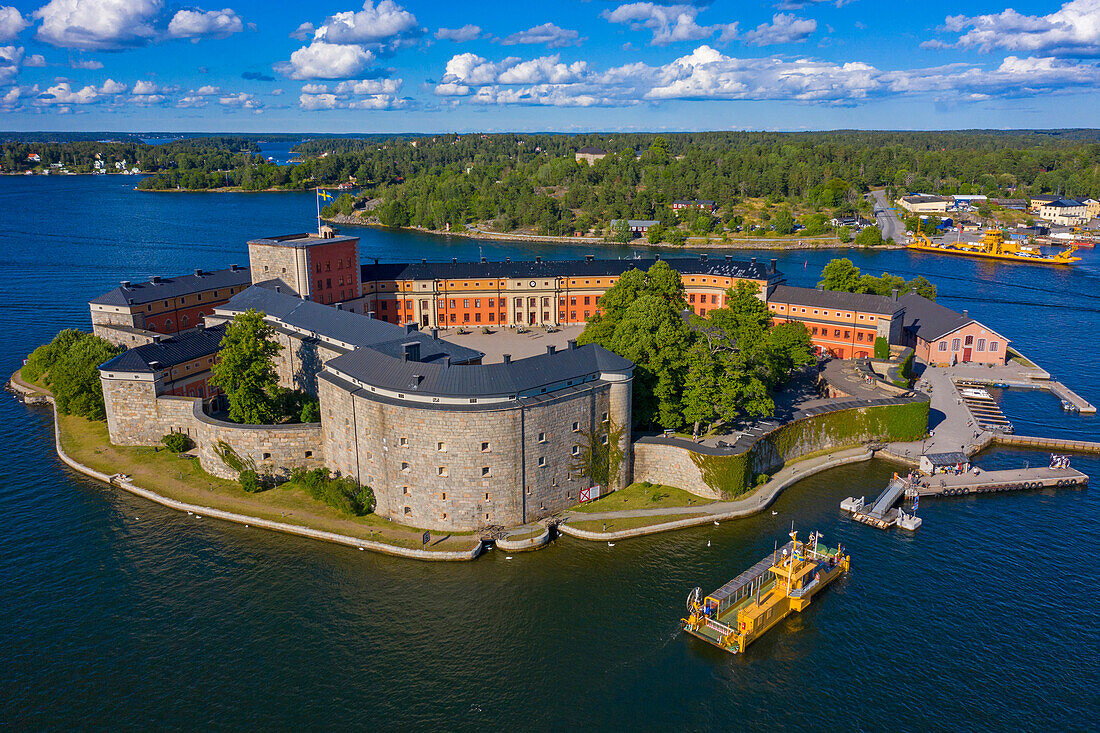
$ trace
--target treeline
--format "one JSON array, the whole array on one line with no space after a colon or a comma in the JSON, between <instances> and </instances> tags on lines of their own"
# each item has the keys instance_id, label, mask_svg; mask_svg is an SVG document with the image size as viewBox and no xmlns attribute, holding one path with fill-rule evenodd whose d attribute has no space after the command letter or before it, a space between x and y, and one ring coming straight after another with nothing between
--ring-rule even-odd
<instances>
[{"instance_id":1,"label":"treeline","mask_svg":"<svg viewBox=\"0 0 1100 733\"><path fill-rule=\"evenodd\" d=\"M136 141L87 141L53 142L7 141L0 144L0 165L5 172L20 172L40 170L57 163L73 173L94 172L96 160L102 161L107 172L115 172L114 162L126 161L128 168L136 167L145 172L163 172L167 174L178 170L195 169L207 171L229 171L258 164L263 159L258 157L259 147L256 142L240 137L206 137L181 140L160 145L151 145Z\"/></svg>"}]
</instances>

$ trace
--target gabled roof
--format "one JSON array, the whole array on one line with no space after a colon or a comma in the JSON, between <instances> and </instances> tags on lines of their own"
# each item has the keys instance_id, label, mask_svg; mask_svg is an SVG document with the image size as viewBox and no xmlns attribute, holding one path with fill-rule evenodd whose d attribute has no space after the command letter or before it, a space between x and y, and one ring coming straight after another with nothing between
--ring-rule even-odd
<instances>
[{"instance_id":1,"label":"gabled roof","mask_svg":"<svg viewBox=\"0 0 1100 733\"><path fill-rule=\"evenodd\" d=\"M797 287L781 284L774 287L768 297L768 301L811 307L831 308L892 316L904 308L899 301L885 296L844 292Z\"/></svg>"},{"instance_id":2,"label":"gabled roof","mask_svg":"<svg viewBox=\"0 0 1100 733\"><path fill-rule=\"evenodd\" d=\"M144 282L131 283L116 288L90 301L93 304L118 306L141 305L163 299L168 299L218 289L248 285L252 281L249 269L235 266L228 269L209 271L196 270L195 273L173 277L154 278Z\"/></svg>"},{"instance_id":3,"label":"gabled roof","mask_svg":"<svg viewBox=\"0 0 1100 733\"><path fill-rule=\"evenodd\" d=\"M446 355L456 362L466 362L478 360L483 356L481 352L438 339L419 331L409 331L405 328L363 315L302 299L292 294L275 291L276 281L269 281L246 289L215 310L220 315L230 315L253 309L261 312L292 330L313 335L355 348L368 347L378 352L397 356L403 354L403 343L418 342L422 361L440 360Z\"/></svg>"},{"instance_id":4,"label":"gabled roof","mask_svg":"<svg viewBox=\"0 0 1100 733\"><path fill-rule=\"evenodd\" d=\"M580 380L606 372L628 372L634 367L630 361L596 345L592 344L510 362L485 365L445 365L439 362L423 363L379 354L372 349L359 349L332 359L325 365L331 370L370 385L390 390L447 397L507 397L572 380Z\"/></svg>"},{"instance_id":5,"label":"gabled roof","mask_svg":"<svg viewBox=\"0 0 1100 733\"><path fill-rule=\"evenodd\" d=\"M363 265L361 269L361 282L412 280L444 280L490 278L546 279L560 277L590 277L619 276L631 269L647 270L656 262L656 258L634 260L612 260L608 259L541 261L429 262L406 264L385 264ZM765 264L719 257L693 258L662 258L668 265L682 274L709 275L763 281L778 277Z\"/></svg>"},{"instance_id":6,"label":"gabled roof","mask_svg":"<svg viewBox=\"0 0 1100 733\"><path fill-rule=\"evenodd\" d=\"M976 321L971 318L914 293L907 293L898 300L905 307L904 328L923 340L930 342L938 339Z\"/></svg>"},{"instance_id":7,"label":"gabled roof","mask_svg":"<svg viewBox=\"0 0 1100 733\"><path fill-rule=\"evenodd\" d=\"M129 349L101 365L99 370L138 373L153 373L218 352L225 330L225 325L220 325L215 327L193 330Z\"/></svg>"}]
</instances>

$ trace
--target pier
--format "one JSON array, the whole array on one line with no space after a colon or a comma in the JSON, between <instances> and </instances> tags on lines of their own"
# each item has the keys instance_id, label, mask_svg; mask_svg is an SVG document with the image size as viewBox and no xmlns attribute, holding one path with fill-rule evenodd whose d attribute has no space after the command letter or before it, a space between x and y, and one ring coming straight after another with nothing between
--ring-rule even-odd
<instances>
[{"instance_id":1,"label":"pier","mask_svg":"<svg viewBox=\"0 0 1100 733\"><path fill-rule=\"evenodd\" d=\"M1014 433L1014 428L991 395L976 383L958 380L955 384L961 399L969 411L978 427L984 430L1006 433Z\"/></svg>"}]
</instances>

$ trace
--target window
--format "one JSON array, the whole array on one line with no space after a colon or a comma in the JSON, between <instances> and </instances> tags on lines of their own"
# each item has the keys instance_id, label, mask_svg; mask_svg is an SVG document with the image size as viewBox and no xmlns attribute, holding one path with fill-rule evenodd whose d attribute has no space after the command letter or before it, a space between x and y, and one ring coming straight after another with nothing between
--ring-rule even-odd
<instances>
[{"instance_id":1,"label":"window","mask_svg":"<svg viewBox=\"0 0 1100 733\"><path fill-rule=\"evenodd\" d=\"M572 455L577 457L580 453L580 446L578 445L573 445L571 451Z\"/></svg>"},{"instance_id":2,"label":"window","mask_svg":"<svg viewBox=\"0 0 1100 733\"><path fill-rule=\"evenodd\" d=\"M400 437L399 440L399 445L403 447L407 447L409 445L409 441L407 437Z\"/></svg>"},{"instance_id":3,"label":"window","mask_svg":"<svg viewBox=\"0 0 1100 733\"><path fill-rule=\"evenodd\" d=\"M947 350L947 341L940 341L938 345L938 350L942 352L946 352Z\"/></svg>"},{"instance_id":4,"label":"window","mask_svg":"<svg viewBox=\"0 0 1100 733\"><path fill-rule=\"evenodd\" d=\"M847 330L845 330L844 333L844 337L845 339L849 339L851 336L851 332Z\"/></svg>"},{"instance_id":5,"label":"window","mask_svg":"<svg viewBox=\"0 0 1100 733\"><path fill-rule=\"evenodd\" d=\"M959 351L961 342L959 338L954 338L951 342L951 351Z\"/></svg>"},{"instance_id":6,"label":"window","mask_svg":"<svg viewBox=\"0 0 1100 733\"><path fill-rule=\"evenodd\" d=\"M982 352L986 351L986 339L977 339L977 351Z\"/></svg>"},{"instance_id":7,"label":"window","mask_svg":"<svg viewBox=\"0 0 1100 733\"><path fill-rule=\"evenodd\" d=\"M575 306L577 305L577 301L576 297L571 297L570 300L570 304L571 306Z\"/></svg>"},{"instance_id":8,"label":"window","mask_svg":"<svg viewBox=\"0 0 1100 733\"><path fill-rule=\"evenodd\" d=\"M412 513L411 507L407 506L403 506L403 513L404 515L408 515Z\"/></svg>"},{"instance_id":9,"label":"window","mask_svg":"<svg viewBox=\"0 0 1100 733\"><path fill-rule=\"evenodd\" d=\"M332 282L331 278L326 278L326 288L331 288L332 286Z\"/></svg>"},{"instance_id":10,"label":"window","mask_svg":"<svg viewBox=\"0 0 1100 733\"><path fill-rule=\"evenodd\" d=\"M312 458L313 453L312 452L307 450L306 452L305 450L305 458Z\"/></svg>"},{"instance_id":11,"label":"window","mask_svg":"<svg viewBox=\"0 0 1100 733\"><path fill-rule=\"evenodd\" d=\"M972 335L966 335L964 341L964 345L968 346L972 346L974 341L974 336Z\"/></svg>"},{"instance_id":12,"label":"window","mask_svg":"<svg viewBox=\"0 0 1100 733\"><path fill-rule=\"evenodd\" d=\"M409 462L405 461L401 461L401 470L406 472L410 470L410 466Z\"/></svg>"},{"instance_id":13,"label":"window","mask_svg":"<svg viewBox=\"0 0 1100 733\"><path fill-rule=\"evenodd\" d=\"M488 442L482 442L481 445L481 450L483 453L486 452L490 452L490 443Z\"/></svg>"},{"instance_id":14,"label":"window","mask_svg":"<svg viewBox=\"0 0 1100 733\"><path fill-rule=\"evenodd\" d=\"M540 467L545 467L546 463L545 458L540 456L538 459L538 461L537 465Z\"/></svg>"},{"instance_id":15,"label":"window","mask_svg":"<svg viewBox=\"0 0 1100 733\"><path fill-rule=\"evenodd\" d=\"M609 420L609 413L607 412L603 412L602 417L602 422L608 422Z\"/></svg>"},{"instance_id":16,"label":"window","mask_svg":"<svg viewBox=\"0 0 1100 733\"><path fill-rule=\"evenodd\" d=\"M441 492L440 495L440 499L442 500L446 500L447 498L447 492Z\"/></svg>"},{"instance_id":17,"label":"window","mask_svg":"<svg viewBox=\"0 0 1100 733\"><path fill-rule=\"evenodd\" d=\"M572 431L575 432L579 432L580 430L580 425L578 421L574 421L572 424Z\"/></svg>"},{"instance_id":18,"label":"window","mask_svg":"<svg viewBox=\"0 0 1100 733\"><path fill-rule=\"evenodd\" d=\"M448 475L446 466L439 466L437 469L437 475L443 477Z\"/></svg>"},{"instance_id":19,"label":"window","mask_svg":"<svg viewBox=\"0 0 1100 733\"><path fill-rule=\"evenodd\" d=\"M481 477L489 477L491 474L491 467L487 466L483 466L481 469Z\"/></svg>"},{"instance_id":20,"label":"window","mask_svg":"<svg viewBox=\"0 0 1100 733\"><path fill-rule=\"evenodd\" d=\"M468 308L470 307L470 303L469 299L464 299L463 302L463 306L464 308Z\"/></svg>"},{"instance_id":21,"label":"window","mask_svg":"<svg viewBox=\"0 0 1100 733\"><path fill-rule=\"evenodd\" d=\"M999 349L999 342L995 341L989 341L989 352L997 352Z\"/></svg>"},{"instance_id":22,"label":"window","mask_svg":"<svg viewBox=\"0 0 1100 733\"><path fill-rule=\"evenodd\" d=\"M262 453L262 459L266 460L270 459L271 455L271 454L267 452L263 452L265 453Z\"/></svg>"},{"instance_id":23,"label":"window","mask_svg":"<svg viewBox=\"0 0 1100 733\"><path fill-rule=\"evenodd\" d=\"M689 294L689 301L690 303L694 303L696 302L696 298L695 294Z\"/></svg>"},{"instance_id":24,"label":"window","mask_svg":"<svg viewBox=\"0 0 1100 733\"><path fill-rule=\"evenodd\" d=\"M402 489L402 494L407 496L411 494L410 487L408 486L403 486Z\"/></svg>"},{"instance_id":25,"label":"window","mask_svg":"<svg viewBox=\"0 0 1100 733\"><path fill-rule=\"evenodd\" d=\"M841 333L842 332L838 329L834 329L834 337L840 337Z\"/></svg>"},{"instance_id":26,"label":"window","mask_svg":"<svg viewBox=\"0 0 1100 733\"><path fill-rule=\"evenodd\" d=\"M437 442L437 451L444 452L446 452L447 448L446 443L442 441L438 441L440 442Z\"/></svg>"},{"instance_id":27,"label":"window","mask_svg":"<svg viewBox=\"0 0 1100 733\"><path fill-rule=\"evenodd\" d=\"M456 300L452 299L450 301L450 308L453 309L456 307Z\"/></svg>"},{"instance_id":28,"label":"window","mask_svg":"<svg viewBox=\"0 0 1100 733\"><path fill-rule=\"evenodd\" d=\"M486 501L490 501L491 499L491 494L487 492L487 493L484 494L484 498Z\"/></svg>"},{"instance_id":29,"label":"window","mask_svg":"<svg viewBox=\"0 0 1100 733\"><path fill-rule=\"evenodd\" d=\"M541 443L545 443L547 440L545 432L539 432L538 435L538 442Z\"/></svg>"},{"instance_id":30,"label":"window","mask_svg":"<svg viewBox=\"0 0 1100 733\"><path fill-rule=\"evenodd\" d=\"M601 439L602 444L606 445L609 443L609 439L607 435L603 435Z\"/></svg>"}]
</instances>

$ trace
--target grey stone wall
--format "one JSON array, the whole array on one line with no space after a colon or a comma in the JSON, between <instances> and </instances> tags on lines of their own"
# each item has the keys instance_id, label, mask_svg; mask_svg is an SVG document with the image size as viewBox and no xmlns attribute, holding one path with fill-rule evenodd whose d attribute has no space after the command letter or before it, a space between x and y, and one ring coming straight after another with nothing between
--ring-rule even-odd
<instances>
[{"instance_id":1,"label":"grey stone wall","mask_svg":"<svg viewBox=\"0 0 1100 733\"><path fill-rule=\"evenodd\" d=\"M200 463L207 472L223 478L237 479L237 472L225 463L219 454L220 445L228 446L245 462L255 466L258 473L285 480L294 468L314 469L325 466L321 423L260 426L237 425L216 420L202 413L200 400L190 400L192 412L191 427L196 430L195 440L199 450Z\"/></svg>"},{"instance_id":2,"label":"grey stone wall","mask_svg":"<svg viewBox=\"0 0 1100 733\"><path fill-rule=\"evenodd\" d=\"M315 397L318 397L318 375L321 371L325 362L341 354L315 339L304 339L299 336L281 331L276 331L275 340L283 347L275 359L275 363L280 385L292 389L300 389Z\"/></svg>"},{"instance_id":3,"label":"grey stone wall","mask_svg":"<svg viewBox=\"0 0 1100 733\"><path fill-rule=\"evenodd\" d=\"M720 492L708 486L704 481L700 470L691 459L691 450L677 446L652 443L635 443L633 447L634 453L634 479L640 482L645 481L650 483L676 487L708 499L721 499Z\"/></svg>"},{"instance_id":4,"label":"grey stone wall","mask_svg":"<svg viewBox=\"0 0 1100 733\"><path fill-rule=\"evenodd\" d=\"M250 242L248 246L251 272L251 283L260 283L271 280L279 280L288 293L298 294L299 270L300 265L296 248L285 246L261 245Z\"/></svg>"},{"instance_id":5,"label":"grey stone wall","mask_svg":"<svg viewBox=\"0 0 1100 733\"><path fill-rule=\"evenodd\" d=\"M167 431L162 429L162 423L158 410L155 381L110 379L101 376L109 434L112 442L119 445L155 445Z\"/></svg>"}]
</instances>

